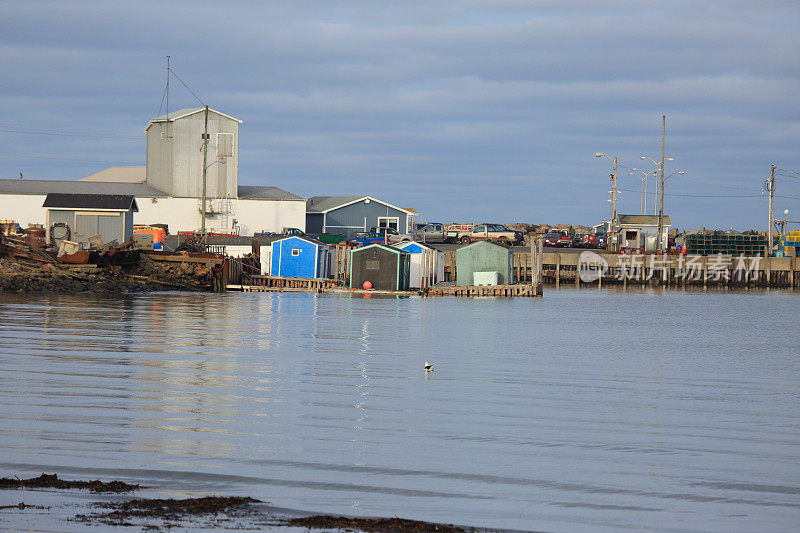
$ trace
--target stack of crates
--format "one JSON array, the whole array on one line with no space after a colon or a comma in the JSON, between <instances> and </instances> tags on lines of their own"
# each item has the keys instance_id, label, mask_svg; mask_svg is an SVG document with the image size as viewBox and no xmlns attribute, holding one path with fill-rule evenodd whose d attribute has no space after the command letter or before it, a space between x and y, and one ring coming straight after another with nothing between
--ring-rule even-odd
<instances>
[{"instance_id":1,"label":"stack of crates","mask_svg":"<svg viewBox=\"0 0 800 533\"><path fill-rule=\"evenodd\" d=\"M767 242L767 238L762 235L733 235L711 234L694 234L685 236L685 241L688 254L697 255L715 255L719 254L733 256L758 256L763 255Z\"/></svg>"},{"instance_id":2,"label":"stack of crates","mask_svg":"<svg viewBox=\"0 0 800 533\"><path fill-rule=\"evenodd\" d=\"M792 230L780 236L778 250L783 252L783 256L794 257L798 256L798 248L800 248L800 230Z\"/></svg>"}]
</instances>

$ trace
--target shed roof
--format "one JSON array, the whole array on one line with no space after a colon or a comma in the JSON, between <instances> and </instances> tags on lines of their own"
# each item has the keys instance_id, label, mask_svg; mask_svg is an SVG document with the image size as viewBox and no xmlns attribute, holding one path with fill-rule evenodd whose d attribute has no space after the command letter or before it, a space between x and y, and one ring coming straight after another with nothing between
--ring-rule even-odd
<instances>
[{"instance_id":1,"label":"shed roof","mask_svg":"<svg viewBox=\"0 0 800 533\"><path fill-rule=\"evenodd\" d=\"M250 199L295 200L303 200L303 198L280 188L271 186L254 186L240 185L238 187L237 194L239 199Z\"/></svg>"},{"instance_id":2,"label":"shed roof","mask_svg":"<svg viewBox=\"0 0 800 533\"><path fill-rule=\"evenodd\" d=\"M352 253L360 253L368 249L378 248L400 255L405 254L409 254L410 252L397 248L380 244L373 244L369 245L354 249L353 249Z\"/></svg>"},{"instance_id":3,"label":"shed roof","mask_svg":"<svg viewBox=\"0 0 800 533\"><path fill-rule=\"evenodd\" d=\"M620 214L617 216L619 224L632 225L647 225L658 226L658 215L624 215ZM669 216L665 215L663 217L663 225L666 226L672 225Z\"/></svg>"},{"instance_id":4,"label":"shed roof","mask_svg":"<svg viewBox=\"0 0 800 533\"><path fill-rule=\"evenodd\" d=\"M318 246L328 246L328 245L316 239L307 236L303 237L296 235L292 235L285 237L279 238L273 241L272 240L272 244L293 239L299 239Z\"/></svg>"},{"instance_id":5,"label":"shed roof","mask_svg":"<svg viewBox=\"0 0 800 533\"><path fill-rule=\"evenodd\" d=\"M51 193L92 194L123 194L149 198L168 197L167 193L143 184L95 182L68 180L32 180L0 179L0 194L20 194L43 195Z\"/></svg>"},{"instance_id":6,"label":"shed roof","mask_svg":"<svg viewBox=\"0 0 800 533\"><path fill-rule=\"evenodd\" d=\"M80 181L101 182L126 183L144 183L146 179L146 166L124 166L122 167L111 167L81 179Z\"/></svg>"},{"instance_id":7,"label":"shed roof","mask_svg":"<svg viewBox=\"0 0 800 533\"><path fill-rule=\"evenodd\" d=\"M307 199L307 212L312 213L325 213L337 209L368 199L395 209L402 211L407 214L413 214L405 209L393 205L370 196L315 196Z\"/></svg>"},{"instance_id":8,"label":"shed roof","mask_svg":"<svg viewBox=\"0 0 800 533\"><path fill-rule=\"evenodd\" d=\"M436 251L435 249L423 243L416 241L410 240L412 241L405 241L395 244L394 246L401 249L406 249L407 247L415 245L422 248L427 250Z\"/></svg>"},{"instance_id":9,"label":"shed roof","mask_svg":"<svg viewBox=\"0 0 800 533\"><path fill-rule=\"evenodd\" d=\"M484 246L494 246L503 249L507 251L511 251L511 246L506 246L497 242L485 240L479 240L481 241L474 242L468 245L462 247L456 250L457 253L470 248Z\"/></svg>"},{"instance_id":10,"label":"shed roof","mask_svg":"<svg viewBox=\"0 0 800 533\"><path fill-rule=\"evenodd\" d=\"M69 209L93 209L104 210L125 211L129 210L138 211L138 207L133 195L86 194L48 193L42 207L46 208Z\"/></svg>"},{"instance_id":11,"label":"shed roof","mask_svg":"<svg viewBox=\"0 0 800 533\"><path fill-rule=\"evenodd\" d=\"M191 107L169 112L169 113L150 119L150 124L158 122L173 122L179 119L204 111L206 107ZM243 122L236 118L211 108L209 108L209 112L212 112L235 121L241 124Z\"/></svg>"}]
</instances>

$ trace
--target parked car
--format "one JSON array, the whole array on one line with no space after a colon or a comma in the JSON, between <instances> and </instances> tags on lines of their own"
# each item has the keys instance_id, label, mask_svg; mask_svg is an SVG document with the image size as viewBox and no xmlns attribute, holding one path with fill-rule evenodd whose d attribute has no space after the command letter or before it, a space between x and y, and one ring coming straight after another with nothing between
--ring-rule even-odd
<instances>
[{"instance_id":1,"label":"parked car","mask_svg":"<svg viewBox=\"0 0 800 533\"><path fill-rule=\"evenodd\" d=\"M561 234L558 232L550 232L544 235L544 246L553 247L558 247L560 244L560 240Z\"/></svg>"},{"instance_id":2,"label":"parked car","mask_svg":"<svg viewBox=\"0 0 800 533\"><path fill-rule=\"evenodd\" d=\"M576 248L596 248L595 235L593 234L576 234L573 240L572 246Z\"/></svg>"},{"instance_id":3,"label":"parked car","mask_svg":"<svg viewBox=\"0 0 800 533\"><path fill-rule=\"evenodd\" d=\"M373 232L368 232L366 233L358 233L355 238L349 240L348 243L353 246L362 246L374 244L383 244L387 241L383 233Z\"/></svg>"},{"instance_id":4,"label":"parked car","mask_svg":"<svg viewBox=\"0 0 800 533\"><path fill-rule=\"evenodd\" d=\"M467 244L481 240L486 240L498 242L504 244L522 244L524 240L523 232L511 230L501 224L484 223L474 227L472 231L461 236L460 243Z\"/></svg>"},{"instance_id":5,"label":"parked car","mask_svg":"<svg viewBox=\"0 0 800 533\"><path fill-rule=\"evenodd\" d=\"M396 243L408 241L412 239L411 235L403 233L399 233L396 229L392 228L384 227L380 227L376 228L371 228L369 232L373 232L387 235L387 241L390 243Z\"/></svg>"}]
</instances>

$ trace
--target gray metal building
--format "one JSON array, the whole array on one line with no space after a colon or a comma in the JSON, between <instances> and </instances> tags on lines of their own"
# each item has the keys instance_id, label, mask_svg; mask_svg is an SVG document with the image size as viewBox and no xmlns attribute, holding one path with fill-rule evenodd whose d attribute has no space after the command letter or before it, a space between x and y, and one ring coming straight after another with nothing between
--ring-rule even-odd
<instances>
[{"instance_id":1,"label":"gray metal building","mask_svg":"<svg viewBox=\"0 0 800 533\"><path fill-rule=\"evenodd\" d=\"M175 197L202 198L203 141L205 114L203 107L181 109L152 119L145 130L147 138L146 184ZM206 198L236 198L238 183L238 127L243 121L209 108L208 121L209 137L207 159Z\"/></svg>"},{"instance_id":2,"label":"gray metal building","mask_svg":"<svg viewBox=\"0 0 800 533\"><path fill-rule=\"evenodd\" d=\"M392 205L369 196L318 196L307 199L306 218L306 231L310 233L343 233L347 239L354 237L356 233L369 231L371 227L391 227L402 233L407 233L413 215L410 211Z\"/></svg>"},{"instance_id":3,"label":"gray metal building","mask_svg":"<svg viewBox=\"0 0 800 533\"><path fill-rule=\"evenodd\" d=\"M54 229L59 227L68 229L59 233L67 240L88 244L91 237L99 234L103 244L116 240L120 244L133 238L133 213L139 210L133 195L94 194L77 194L51 193L46 196L43 206L46 210L46 224L47 238L49 242Z\"/></svg>"}]
</instances>

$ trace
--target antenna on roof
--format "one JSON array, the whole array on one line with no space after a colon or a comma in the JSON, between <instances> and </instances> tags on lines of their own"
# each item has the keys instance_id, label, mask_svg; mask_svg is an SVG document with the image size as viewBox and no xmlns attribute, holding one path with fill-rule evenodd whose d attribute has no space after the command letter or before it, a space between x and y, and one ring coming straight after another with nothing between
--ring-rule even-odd
<instances>
[{"instance_id":1,"label":"antenna on roof","mask_svg":"<svg viewBox=\"0 0 800 533\"><path fill-rule=\"evenodd\" d=\"M170 67L170 56L168 55L166 56L167 60L166 85L165 91L166 99L166 115L167 119L166 126L166 137L169 138L169 89Z\"/></svg>"}]
</instances>

